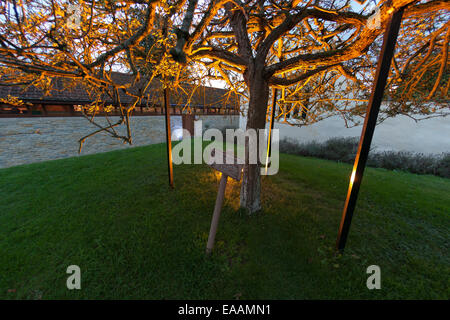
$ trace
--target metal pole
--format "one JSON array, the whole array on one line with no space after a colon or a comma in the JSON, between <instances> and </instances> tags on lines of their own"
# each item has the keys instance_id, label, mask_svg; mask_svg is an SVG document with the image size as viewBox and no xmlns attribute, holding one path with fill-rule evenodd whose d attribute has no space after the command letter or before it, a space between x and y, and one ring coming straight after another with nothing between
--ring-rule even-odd
<instances>
[{"instance_id":1,"label":"metal pole","mask_svg":"<svg viewBox=\"0 0 450 320\"><path fill-rule=\"evenodd\" d=\"M169 184L171 188L174 188L173 177L172 150L171 145L171 127L170 120L169 93L169 89L165 87L164 92L165 116L166 132L167 157L168 162L168 166Z\"/></svg>"},{"instance_id":2,"label":"metal pole","mask_svg":"<svg viewBox=\"0 0 450 320\"><path fill-rule=\"evenodd\" d=\"M211 253L212 250L214 246L215 238L219 221L222 206L228 177L226 174L222 173L219 187L215 206L213 215L208 239L206 252L207 254Z\"/></svg>"},{"instance_id":3,"label":"metal pole","mask_svg":"<svg viewBox=\"0 0 450 320\"><path fill-rule=\"evenodd\" d=\"M269 159L271 156L271 146L272 134L274 126L274 120L276 108L278 90L275 88L272 93L273 93L273 97L272 104L270 122L270 126L268 138L268 142L266 160L266 166L265 170L267 174L268 167L268 163ZM282 52L282 41L283 40L279 39L278 49L278 53L279 61L283 61Z\"/></svg>"},{"instance_id":4,"label":"metal pole","mask_svg":"<svg viewBox=\"0 0 450 320\"><path fill-rule=\"evenodd\" d=\"M338 250L342 252L345 247L346 242L361 183L377 119L378 114L387 80L399 30L402 18L404 6L394 13L389 22L384 35L383 44L380 55L373 87L367 110L367 112L354 164L342 217L336 244Z\"/></svg>"},{"instance_id":5,"label":"metal pole","mask_svg":"<svg viewBox=\"0 0 450 320\"><path fill-rule=\"evenodd\" d=\"M268 147L268 155L270 158L271 154L271 147L272 133L274 126L274 120L277 102L277 98L278 90L275 88L273 91L273 97L272 104L270 121L270 125Z\"/></svg>"},{"instance_id":6,"label":"metal pole","mask_svg":"<svg viewBox=\"0 0 450 320\"><path fill-rule=\"evenodd\" d=\"M272 102L271 111L270 121L268 138L267 143L267 150L266 159L265 170L267 174L269 158L271 157L271 147L272 133L274 126L274 119L276 106L277 98L277 89L273 89L273 98Z\"/></svg>"},{"instance_id":7,"label":"metal pole","mask_svg":"<svg viewBox=\"0 0 450 320\"><path fill-rule=\"evenodd\" d=\"M168 164L168 168L169 186L174 189L173 176L172 152L171 141L171 134L170 111L170 103L169 88L167 88L165 81L165 76L164 79L164 101L165 115L166 135L167 157ZM168 20L164 21L163 32L164 35L167 36L167 21ZM166 49L164 45L164 51Z\"/></svg>"}]
</instances>

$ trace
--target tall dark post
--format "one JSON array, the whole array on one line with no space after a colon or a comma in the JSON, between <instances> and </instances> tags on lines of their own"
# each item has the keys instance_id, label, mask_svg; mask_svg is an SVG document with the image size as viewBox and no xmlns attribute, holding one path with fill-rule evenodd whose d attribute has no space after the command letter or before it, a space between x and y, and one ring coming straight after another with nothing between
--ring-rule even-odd
<instances>
[{"instance_id":1,"label":"tall dark post","mask_svg":"<svg viewBox=\"0 0 450 320\"><path fill-rule=\"evenodd\" d=\"M373 87L367 110L367 112L363 127L358 149L355 160L342 217L336 244L338 250L342 252L345 247L346 242L362 179L375 127L387 80L399 30L402 18L404 6L394 13L389 22L384 35L383 44L380 55Z\"/></svg>"},{"instance_id":2,"label":"tall dark post","mask_svg":"<svg viewBox=\"0 0 450 320\"><path fill-rule=\"evenodd\" d=\"M170 107L169 90L168 88L164 88L164 97L165 113L166 135L167 154L168 166L169 184L172 189L174 187L173 178L173 169L172 158L171 137L171 133L170 112Z\"/></svg>"},{"instance_id":3,"label":"tall dark post","mask_svg":"<svg viewBox=\"0 0 450 320\"><path fill-rule=\"evenodd\" d=\"M168 166L168 170L169 184L171 188L174 188L173 177L172 150L171 143L171 133L170 110L170 102L169 89L166 85L165 80L165 76L163 80L164 84L164 102L165 114L166 136L167 156ZM163 32L164 36L167 36L167 21L164 21ZM164 45L164 53L166 49Z\"/></svg>"},{"instance_id":4,"label":"tall dark post","mask_svg":"<svg viewBox=\"0 0 450 320\"><path fill-rule=\"evenodd\" d=\"M271 109L270 124L269 130L267 151L266 160L266 172L267 174L268 165L268 161L271 156L272 134L274 126L274 121L276 109L278 91L275 87L272 92L273 94L272 105ZM281 55L281 43L279 43L279 50L278 54L280 62L283 61L283 57Z\"/></svg>"},{"instance_id":5,"label":"tall dark post","mask_svg":"<svg viewBox=\"0 0 450 320\"><path fill-rule=\"evenodd\" d=\"M272 133L274 126L274 121L275 113L277 98L277 89L273 89L272 94L273 92L273 98L272 103L270 120L269 131L267 142L267 150L265 168L267 174L269 159L271 155L271 147Z\"/></svg>"},{"instance_id":6,"label":"tall dark post","mask_svg":"<svg viewBox=\"0 0 450 320\"><path fill-rule=\"evenodd\" d=\"M268 141L268 157L272 156L271 155L271 147L272 133L274 126L274 119L276 110L277 98L278 91L279 90L275 89L273 91L273 97L271 111L270 121L270 125Z\"/></svg>"},{"instance_id":7,"label":"tall dark post","mask_svg":"<svg viewBox=\"0 0 450 320\"><path fill-rule=\"evenodd\" d=\"M272 109L270 113L270 115L269 136L267 138L267 144L266 165L266 173L267 175L267 170L269 166L269 159L272 153L272 134L275 115L275 109L277 105L277 89L273 89L272 94L273 95L272 100Z\"/></svg>"}]
</instances>

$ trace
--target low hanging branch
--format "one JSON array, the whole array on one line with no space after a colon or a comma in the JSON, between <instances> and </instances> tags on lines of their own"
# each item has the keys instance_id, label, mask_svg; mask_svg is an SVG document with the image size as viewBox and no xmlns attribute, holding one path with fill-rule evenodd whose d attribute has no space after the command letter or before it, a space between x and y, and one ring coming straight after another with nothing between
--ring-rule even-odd
<instances>
[{"instance_id":1,"label":"low hanging branch","mask_svg":"<svg viewBox=\"0 0 450 320\"><path fill-rule=\"evenodd\" d=\"M80 82L92 93L93 115L103 113L106 96L120 104L121 123L127 125L127 142L131 143L130 116L137 105L159 102L148 100L151 83L160 82L164 75L173 80L170 86L190 95L194 90L183 88L180 84L187 79L194 88L208 79L221 79L240 96L248 99L247 115L249 128L264 128L271 85L281 91L279 102L281 113L276 116L294 125L305 125L336 115L342 116L349 125L358 124L363 117L381 43L381 36L391 15L401 7L406 7L386 92L390 102L381 111L379 121L402 113L415 118L448 115L448 91L449 87L448 64L449 21L448 0L381 0L376 10L368 8L369 1L360 0L364 9L357 9L346 1L277 0L259 1L225 0L129 0L117 2L89 0L70 2L77 5L75 15L69 12L69 1L64 0L24 1L6 0L0 10L0 85L25 83L51 90L52 78L59 77L73 83ZM254 199L242 201L253 211L259 207L259 175L254 167L244 169L243 194ZM114 69L132 73L131 81L119 81L112 76ZM108 122L99 132L105 132L117 138L116 126ZM161 25L165 18L170 23L167 37L161 36ZM120 95L129 97L126 104L119 103ZM70 18L78 21L75 28L67 24ZM140 93L132 89L135 84L142 84ZM163 50L163 46L171 48L170 53ZM299 118L299 107L303 114Z\"/></svg>"},{"instance_id":2,"label":"low hanging branch","mask_svg":"<svg viewBox=\"0 0 450 320\"><path fill-rule=\"evenodd\" d=\"M448 112L448 104L440 101L448 101L447 90L438 91L439 86L448 88L447 63L448 39L445 35L448 29L445 25L449 20L447 4L440 0L428 1L404 0L381 1L377 10L371 12L366 8L358 12L346 2L312 1L224 1L221 8L216 7L220 1L209 1L207 7L198 6L197 1L190 1L183 18L182 26L177 35L177 45L170 51L174 59L181 62L191 61L209 68L214 68L215 72L208 73L213 78L217 72L230 88L244 87L248 98L247 128L265 128L270 86L280 89L282 98L278 99L281 113L276 116L291 124L301 125L318 121L334 115L341 115L347 123L357 124L363 115L375 69L377 53L381 44L380 37L392 14L400 8L405 7L403 28L400 33L399 44L400 51L395 57L397 70L401 70L406 65L416 65L423 57L424 48L416 53L410 48L421 47L431 37L435 37L434 58L431 63L422 63L413 74L403 73L404 77L416 80L405 86L400 85L393 72L390 79L390 87L387 91L394 101L384 111L380 119L402 113L402 108L408 108L410 114L428 114L443 115ZM244 175L240 204L252 212L260 208L260 185L258 168L249 165L244 168ZM419 80L424 77L434 82L429 88L421 88ZM433 100L433 107L424 103L426 97ZM439 72L432 71L439 62ZM295 121L286 120L292 113ZM297 116L300 107L302 111L302 117ZM419 38L412 30L422 33Z\"/></svg>"},{"instance_id":3,"label":"low hanging branch","mask_svg":"<svg viewBox=\"0 0 450 320\"><path fill-rule=\"evenodd\" d=\"M80 139L80 151L85 140L101 132L132 144L130 117L137 105L161 104L161 97L148 94L161 82L165 75L171 79L171 87L182 92L180 84L194 78L171 60L163 48L174 43L172 34L162 35L160 27L162 19L173 21L186 0L129 0L116 4L90 0L73 3L71 8L65 0L52 0L51 4L34 1L17 2L13 0L7 0L0 14L0 85L14 85L23 84L36 86L50 93L58 78L64 78L66 88L81 86L90 94L93 102L86 110L82 109L83 115L98 129ZM120 113L118 121L112 124L107 115L115 108L107 108L105 99L118 106ZM125 83L123 78L115 77L113 70L125 71L130 70L132 74ZM94 116L104 115L107 123L105 126L95 121ZM114 128L122 125L126 125L126 135L120 135ZM132 103L124 103L120 101L122 96Z\"/></svg>"},{"instance_id":4,"label":"low hanging branch","mask_svg":"<svg viewBox=\"0 0 450 320\"><path fill-rule=\"evenodd\" d=\"M387 21L396 9L405 6L404 21L404 28L399 37L399 49L403 40L410 45L400 53L398 64L404 64L403 69L422 58L423 49L409 56L410 48L431 38L439 51L433 51L440 66L433 83L423 95L421 101L415 98L420 84L416 75L425 75L431 72L432 65L422 63L418 64L412 74L402 73L402 77L418 80L409 84L408 91L403 91L401 102L414 112L423 114L438 110L444 111L434 113L438 116L444 115L447 104L439 105L448 95L448 79L445 75L448 51L447 25L449 19L448 4L441 0L429 1L395 0L389 4L384 1L380 3L377 17L380 27L374 29L368 22L374 12L355 12L348 8L319 2L303 1L284 2L272 1L256 5L239 3L239 1L210 1L206 10L200 9L196 13L197 1L191 1L184 17L182 31L178 36L177 44L171 52L176 60L185 55L191 60L204 65L208 68L216 68L225 80L237 77L248 84L248 74L251 70L264 68L263 76L269 84L281 89L330 74L332 81L321 83L316 89L317 96L313 101L317 107L309 110L310 117L305 121L312 121L314 111L317 119L321 119L333 110L339 110L338 114L351 114L358 106L351 107L348 101L367 101L366 95L375 65L376 54L371 54L376 48ZM339 78L344 79L347 92L360 95L351 99L337 94L343 85ZM388 90L395 98L403 87L398 85L398 81L390 81L393 90ZM281 55L285 58L280 62L270 63L279 50L278 40L281 40ZM328 100L343 101L343 108L328 108ZM289 90L296 93L298 97L290 96L291 105L298 105L302 99L297 90ZM421 38L410 34L408 27L420 33ZM428 100L432 100L435 105L432 109L424 104ZM433 22L432 26L428 23L421 22L424 17ZM236 86L235 82L226 81L231 89ZM391 116L399 112L385 112L384 116ZM189 29L195 30L189 35ZM224 70L230 75L224 76ZM439 91L439 86L445 89Z\"/></svg>"}]
</instances>

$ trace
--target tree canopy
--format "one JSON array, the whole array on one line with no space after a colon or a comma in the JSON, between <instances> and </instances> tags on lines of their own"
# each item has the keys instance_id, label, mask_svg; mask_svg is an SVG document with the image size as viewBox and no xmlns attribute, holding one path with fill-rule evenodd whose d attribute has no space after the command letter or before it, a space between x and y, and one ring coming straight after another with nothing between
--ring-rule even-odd
<instances>
[{"instance_id":1,"label":"tree canopy","mask_svg":"<svg viewBox=\"0 0 450 320\"><path fill-rule=\"evenodd\" d=\"M448 46L450 35L450 17L448 1L442 0L381 0L374 6L373 1L357 0L121 0L5 0L0 9L0 85L16 84L48 86L50 76L82 80L97 94L106 92L111 95L120 90L127 92L132 84L115 84L110 73L117 70L133 73L135 81L159 79L176 87L183 81L198 83L207 79L221 80L230 90L248 101L247 128L263 129L266 123L270 88L280 90L278 118L287 122L292 111L297 119L293 124L307 124L335 115L341 115L350 127L364 117L384 30L393 13L401 7L405 7L402 24L386 92L387 105L381 110L380 120L399 114L424 117L447 115L449 110ZM259 210L259 174L256 166L245 166L241 203L251 211ZM134 106L125 106L121 122L127 122ZM129 91L138 103L143 96Z\"/></svg>"},{"instance_id":2,"label":"tree canopy","mask_svg":"<svg viewBox=\"0 0 450 320\"><path fill-rule=\"evenodd\" d=\"M301 123L311 123L332 115L338 114L351 122L364 114L381 44L381 35L392 12L402 6L406 7L386 97L393 102L383 112L381 119L401 113L412 115L444 115L448 109L448 93L449 83L446 74L448 63L448 47L450 20L448 4L443 1L380 1L377 11L378 27L371 22L375 13L368 0L362 6L353 1L212 1L202 4L193 0L189 4L188 11L178 32L179 39L176 48L172 49L173 58L183 61L190 59L202 63L211 70L210 76L222 79L233 89L248 98L248 82L249 64L264 64L264 75L270 86L281 90L279 118L285 118L293 109L308 110L308 116ZM423 88L423 77L428 78L428 86Z\"/></svg>"}]
</instances>

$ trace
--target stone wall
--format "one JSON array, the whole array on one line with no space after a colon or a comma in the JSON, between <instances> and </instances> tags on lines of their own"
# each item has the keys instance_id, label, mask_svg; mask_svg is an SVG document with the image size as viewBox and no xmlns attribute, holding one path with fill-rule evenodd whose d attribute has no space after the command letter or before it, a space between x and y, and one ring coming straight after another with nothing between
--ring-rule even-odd
<instances>
[{"instance_id":1,"label":"stone wall","mask_svg":"<svg viewBox=\"0 0 450 320\"><path fill-rule=\"evenodd\" d=\"M0 118L0 168L35 162L68 157L78 156L78 139L98 129L82 117L32 117L30 118ZM131 120L133 139L133 146L138 146L165 142L165 116L133 116ZM120 140L115 139L104 133L100 133L86 140L80 155L109 151L131 147L127 144L123 144ZM200 116L204 126L207 125L211 128L238 127L239 123L239 116ZM182 126L181 116L171 116L172 131ZM122 126L116 130L125 136L126 128ZM96 120L104 124L105 120L101 117ZM117 121L118 117L111 117L112 122Z\"/></svg>"},{"instance_id":2,"label":"stone wall","mask_svg":"<svg viewBox=\"0 0 450 320\"><path fill-rule=\"evenodd\" d=\"M196 117L196 120L201 120L202 122L203 130L209 129L211 128L215 128L220 130L228 128L239 128L239 115L226 115L208 116L200 115Z\"/></svg>"}]
</instances>

